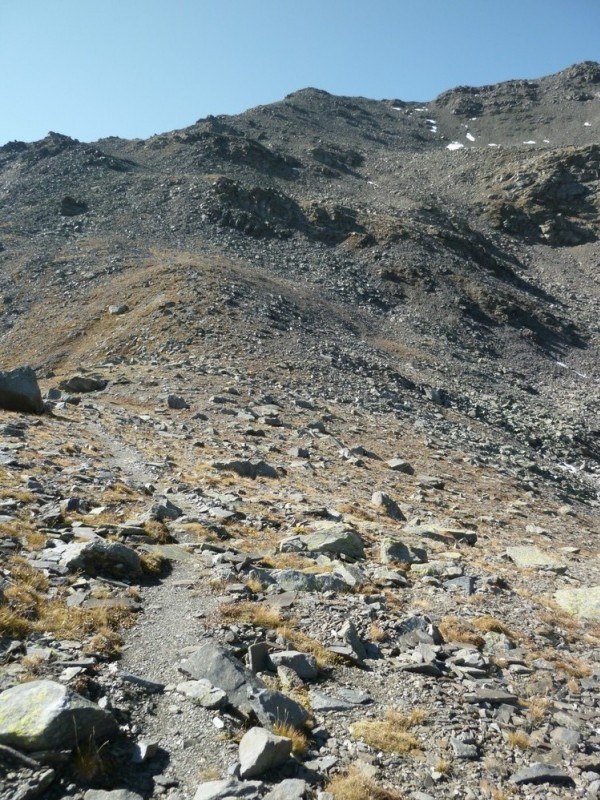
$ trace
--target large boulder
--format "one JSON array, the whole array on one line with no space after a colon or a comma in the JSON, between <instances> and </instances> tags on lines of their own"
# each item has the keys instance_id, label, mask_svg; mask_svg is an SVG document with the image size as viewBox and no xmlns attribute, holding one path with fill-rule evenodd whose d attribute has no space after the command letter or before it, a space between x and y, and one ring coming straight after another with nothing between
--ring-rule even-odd
<instances>
[{"instance_id":1,"label":"large boulder","mask_svg":"<svg viewBox=\"0 0 600 800\"><path fill-rule=\"evenodd\" d=\"M30 366L23 366L10 371L0 372L0 408L15 411L39 413L44 412L44 405L35 372Z\"/></svg>"},{"instance_id":2,"label":"large boulder","mask_svg":"<svg viewBox=\"0 0 600 800\"><path fill-rule=\"evenodd\" d=\"M139 576L142 571L140 556L132 548L118 542L105 541L99 537L91 542L71 543L65 547L60 562L62 566L70 570L80 569L89 574L106 573L118 576L129 575Z\"/></svg>"},{"instance_id":3,"label":"large boulder","mask_svg":"<svg viewBox=\"0 0 600 800\"><path fill-rule=\"evenodd\" d=\"M364 558L364 547L361 537L353 530L342 524L335 523L322 525L319 530L302 537L308 551L314 553L325 553L333 555L343 555L356 560Z\"/></svg>"},{"instance_id":4,"label":"large boulder","mask_svg":"<svg viewBox=\"0 0 600 800\"><path fill-rule=\"evenodd\" d=\"M309 719L309 715L300 704L280 692L267 688L263 681L248 669L226 648L209 639L179 665L179 670L195 680L205 680L226 693L229 704L248 717L256 716L263 726L272 726L279 722L284 722L294 726L301 726Z\"/></svg>"},{"instance_id":5,"label":"large boulder","mask_svg":"<svg viewBox=\"0 0 600 800\"><path fill-rule=\"evenodd\" d=\"M0 694L0 743L27 751L71 749L79 743L88 742L92 739L107 740L117 733L117 724L112 714L60 684L50 680L38 680L17 685Z\"/></svg>"}]
</instances>

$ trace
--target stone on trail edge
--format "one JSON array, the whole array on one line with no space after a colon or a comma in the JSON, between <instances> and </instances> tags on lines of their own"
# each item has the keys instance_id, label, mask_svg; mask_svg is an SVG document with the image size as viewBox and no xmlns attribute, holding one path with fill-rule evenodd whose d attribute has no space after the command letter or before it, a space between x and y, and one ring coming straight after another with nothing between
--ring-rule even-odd
<instances>
[{"instance_id":1,"label":"stone on trail edge","mask_svg":"<svg viewBox=\"0 0 600 800\"><path fill-rule=\"evenodd\" d=\"M264 682L243 665L230 651L213 641L208 641L186 659L180 663L179 670L196 680L206 680L226 693L228 703L247 716L255 714L263 725L271 726L279 722L297 726L304 724L309 718L307 711L298 703L280 692L268 689Z\"/></svg>"},{"instance_id":2,"label":"stone on trail edge","mask_svg":"<svg viewBox=\"0 0 600 800\"><path fill-rule=\"evenodd\" d=\"M0 743L26 751L49 750L53 751L73 748L80 742L88 742L92 738L100 740L112 738L117 733L117 724L112 714L60 684L49 680L38 680L17 685L0 693Z\"/></svg>"},{"instance_id":3,"label":"stone on trail edge","mask_svg":"<svg viewBox=\"0 0 600 800\"><path fill-rule=\"evenodd\" d=\"M240 775L243 779L257 777L268 771L281 765L289 758L292 750L292 742L288 737L278 736L263 728L255 727L245 733L240 742L239 747Z\"/></svg>"},{"instance_id":4,"label":"stone on trail edge","mask_svg":"<svg viewBox=\"0 0 600 800\"><path fill-rule=\"evenodd\" d=\"M260 797L263 784L261 781L248 781L242 782L235 779L220 780L205 782L200 784L197 789L193 800L231 800L234 798L241 798L244 800L256 800Z\"/></svg>"}]
</instances>

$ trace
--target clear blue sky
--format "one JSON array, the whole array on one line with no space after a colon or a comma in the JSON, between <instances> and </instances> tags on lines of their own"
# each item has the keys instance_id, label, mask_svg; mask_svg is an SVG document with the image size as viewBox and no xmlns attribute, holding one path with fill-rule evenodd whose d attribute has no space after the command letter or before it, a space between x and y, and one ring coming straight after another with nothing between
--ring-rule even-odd
<instances>
[{"instance_id":1,"label":"clear blue sky","mask_svg":"<svg viewBox=\"0 0 600 800\"><path fill-rule=\"evenodd\" d=\"M513 78L536 78L584 60L600 61L600 0L0 0L0 144L13 139L29 141L41 138L51 129L88 142L109 135L143 137L185 126L208 114L237 113L253 106L272 102L299 88L314 86L338 94L427 101L446 89L463 84L478 85Z\"/></svg>"}]
</instances>

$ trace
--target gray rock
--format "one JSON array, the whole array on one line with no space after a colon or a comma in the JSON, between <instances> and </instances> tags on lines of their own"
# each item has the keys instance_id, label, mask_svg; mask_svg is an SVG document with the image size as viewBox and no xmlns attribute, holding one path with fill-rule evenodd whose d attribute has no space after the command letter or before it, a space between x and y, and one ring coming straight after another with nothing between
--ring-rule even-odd
<instances>
[{"instance_id":1,"label":"gray rock","mask_svg":"<svg viewBox=\"0 0 600 800\"><path fill-rule=\"evenodd\" d=\"M108 739L117 733L117 723L110 713L58 683L48 680L39 680L16 685L0 694L0 743L27 751L72 749L78 742Z\"/></svg>"},{"instance_id":2,"label":"gray rock","mask_svg":"<svg viewBox=\"0 0 600 800\"><path fill-rule=\"evenodd\" d=\"M155 501L144 517L145 520L165 521L178 519L184 513L181 509L166 498Z\"/></svg>"},{"instance_id":3,"label":"gray rock","mask_svg":"<svg viewBox=\"0 0 600 800\"><path fill-rule=\"evenodd\" d=\"M350 587L357 589L359 589L370 582L369 578L364 571L354 564L345 564L341 562L335 562L334 575L339 577Z\"/></svg>"},{"instance_id":4,"label":"gray rock","mask_svg":"<svg viewBox=\"0 0 600 800\"><path fill-rule=\"evenodd\" d=\"M114 305L108 305L108 313L111 315L122 315L128 312L129 308L127 304L118 304Z\"/></svg>"},{"instance_id":5,"label":"gray rock","mask_svg":"<svg viewBox=\"0 0 600 800\"><path fill-rule=\"evenodd\" d=\"M355 705L347 700L335 696L331 696L317 690L312 690L309 694L311 708L316 712L345 711L353 709Z\"/></svg>"},{"instance_id":6,"label":"gray rock","mask_svg":"<svg viewBox=\"0 0 600 800\"><path fill-rule=\"evenodd\" d=\"M344 555L355 560L364 558L364 546L361 537L353 530L339 523L332 523L322 526L321 530L316 531L306 536L301 537L308 551L314 553L326 553L336 555Z\"/></svg>"},{"instance_id":7,"label":"gray rock","mask_svg":"<svg viewBox=\"0 0 600 800\"><path fill-rule=\"evenodd\" d=\"M404 520L406 519L399 506L387 493L381 491L377 491L372 494L371 503L374 507L383 509L387 515L396 520Z\"/></svg>"},{"instance_id":8,"label":"gray rock","mask_svg":"<svg viewBox=\"0 0 600 800\"><path fill-rule=\"evenodd\" d=\"M59 383L59 388L64 391L68 392L83 393L87 393L104 390L108 384L106 379L90 376L80 375L74 375L69 378L64 380Z\"/></svg>"},{"instance_id":9,"label":"gray rock","mask_svg":"<svg viewBox=\"0 0 600 800\"><path fill-rule=\"evenodd\" d=\"M270 658L272 662L275 666L286 666L294 670L299 677L303 680L313 680L317 678L319 673L316 660L314 656L295 651L282 651L280 652L271 653Z\"/></svg>"},{"instance_id":10,"label":"gray rock","mask_svg":"<svg viewBox=\"0 0 600 800\"><path fill-rule=\"evenodd\" d=\"M257 777L268 771L281 765L289 758L292 750L292 742L289 738L276 735L260 727L254 727L245 733L240 742L239 747L240 777L244 779Z\"/></svg>"},{"instance_id":11,"label":"gray rock","mask_svg":"<svg viewBox=\"0 0 600 800\"><path fill-rule=\"evenodd\" d=\"M468 740L458 737L451 737L450 742L454 752L454 754L457 759L470 760L475 760L479 759L480 755L478 747L472 740Z\"/></svg>"},{"instance_id":12,"label":"gray rock","mask_svg":"<svg viewBox=\"0 0 600 800\"><path fill-rule=\"evenodd\" d=\"M558 573L564 573L567 566L554 556L546 553L534 546L518 546L516 547L507 547L506 554L518 567L525 568L533 568L544 569Z\"/></svg>"},{"instance_id":13,"label":"gray rock","mask_svg":"<svg viewBox=\"0 0 600 800\"><path fill-rule=\"evenodd\" d=\"M356 627L352 621L347 620L343 625L339 633L344 642L350 646L358 661L361 661L365 659L367 655L365 648L358 634Z\"/></svg>"},{"instance_id":14,"label":"gray rock","mask_svg":"<svg viewBox=\"0 0 600 800\"><path fill-rule=\"evenodd\" d=\"M262 800L304 800L308 787L306 781L299 779L286 779L268 793Z\"/></svg>"},{"instance_id":15,"label":"gray rock","mask_svg":"<svg viewBox=\"0 0 600 800\"><path fill-rule=\"evenodd\" d=\"M220 471L228 471L233 472L242 477L254 479L258 477L275 478L279 477L278 470L261 459L260 461L238 460L234 459L226 462L222 462L216 461L212 463L212 467Z\"/></svg>"},{"instance_id":16,"label":"gray rock","mask_svg":"<svg viewBox=\"0 0 600 800\"><path fill-rule=\"evenodd\" d=\"M178 692L203 707L209 709L217 709L223 707L227 701L227 696L224 691L211 685L209 681L203 680L193 680L179 683L176 688Z\"/></svg>"},{"instance_id":17,"label":"gray rock","mask_svg":"<svg viewBox=\"0 0 600 800\"><path fill-rule=\"evenodd\" d=\"M398 458L394 458L386 462L389 467L394 471L410 475L413 475L415 471L410 463L402 459Z\"/></svg>"},{"instance_id":18,"label":"gray rock","mask_svg":"<svg viewBox=\"0 0 600 800\"><path fill-rule=\"evenodd\" d=\"M573 752L577 751L582 737L578 731L569 728L559 727L553 730L551 734L551 741L553 746L559 749Z\"/></svg>"},{"instance_id":19,"label":"gray rock","mask_svg":"<svg viewBox=\"0 0 600 800\"><path fill-rule=\"evenodd\" d=\"M565 786L574 786L575 784L570 775L561 769L555 766L538 762L519 770L510 777L511 782L519 785L526 784L549 784Z\"/></svg>"},{"instance_id":20,"label":"gray rock","mask_svg":"<svg viewBox=\"0 0 600 800\"><path fill-rule=\"evenodd\" d=\"M244 800L259 800L263 786L262 781L239 781L235 779L224 779L226 780L211 781L202 783L198 786L193 800L232 800L232 798L241 798Z\"/></svg>"},{"instance_id":21,"label":"gray rock","mask_svg":"<svg viewBox=\"0 0 600 800\"><path fill-rule=\"evenodd\" d=\"M243 665L230 651L213 641L208 641L179 665L179 670L196 680L206 680L226 693L229 704L247 716L255 714L263 725L271 726L277 722L284 722L299 726L308 720L308 714L302 706L281 693L266 688L264 682Z\"/></svg>"},{"instance_id":22,"label":"gray rock","mask_svg":"<svg viewBox=\"0 0 600 800\"><path fill-rule=\"evenodd\" d=\"M256 691L250 690L249 694L253 711L263 726L271 727L279 723L284 723L300 729L309 719L309 714L300 704L280 692L266 688Z\"/></svg>"},{"instance_id":23,"label":"gray rock","mask_svg":"<svg viewBox=\"0 0 600 800\"><path fill-rule=\"evenodd\" d=\"M466 703L488 703L494 705L505 704L514 705L518 704L518 698L516 695L500 690L484 688L480 688L471 693L467 693L463 696Z\"/></svg>"},{"instance_id":24,"label":"gray rock","mask_svg":"<svg viewBox=\"0 0 600 800\"><path fill-rule=\"evenodd\" d=\"M265 642L258 642L249 646L248 651L248 668L254 673L262 672L273 668L274 662L271 661L268 644Z\"/></svg>"},{"instance_id":25,"label":"gray rock","mask_svg":"<svg viewBox=\"0 0 600 800\"><path fill-rule=\"evenodd\" d=\"M136 793L126 789L119 789L107 791L103 790L91 789L85 792L84 800L143 800L142 796Z\"/></svg>"},{"instance_id":26,"label":"gray rock","mask_svg":"<svg viewBox=\"0 0 600 800\"><path fill-rule=\"evenodd\" d=\"M372 702L372 698L365 692L355 689L339 688L337 691L337 695L354 706L370 704Z\"/></svg>"},{"instance_id":27,"label":"gray rock","mask_svg":"<svg viewBox=\"0 0 600 800\"><path fill-rule=\"evenodd\" d=\"M398 562L402 562L411 564L416 563L423 563L427 561L427 551L423 548L413 547L398 539L390 538L384 538L380 545L380 559L382 563L386 564Z\"/></svg>"},{"instance_id":28,"label":"gray rock","mask_svg":"<svg viewBox=\"0 0 600 800\"><path fill-rule=\"evenodd\" d=\"M42 413L44 409L44 405L35 372L30 366L23 366L10 371L0 371L0 408L8 410L25 412Z\"/></svg>"},{"instance_id":29,"label":"gray rock","mask_svg":"<svg viewBox=\"0 0 600 800\"><path fill-rule=\"evenodd\" d=\"M136 576L142 573L140 558L136 551L122 543L106 541L99 538L91 542L73 543L66 546L60 560L60 565L70 570L80 569L87 573L105 572L118 575L126 574Z\"/></svg>"},{"instance_id":30,"label":"gray rock","mask_svg":"<svg viewBox=\"0 0 600 800\"><path fill-rule=\"evenodd\" d=\"M189 409L190 407L186 400L182 396L173 394L169 394L167 398L167 404L170 409L176 410L180 410Z\"/></svg>"}]
</instances>

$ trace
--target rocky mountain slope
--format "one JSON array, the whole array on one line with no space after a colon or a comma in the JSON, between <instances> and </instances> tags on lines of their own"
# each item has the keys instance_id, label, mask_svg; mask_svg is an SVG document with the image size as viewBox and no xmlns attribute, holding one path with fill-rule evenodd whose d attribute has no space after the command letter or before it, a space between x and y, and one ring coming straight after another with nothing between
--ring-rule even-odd
<instances>
[{"instance_id":1,"label":"rocky mountain slope","mask_svg":"<svg viewBox=\"0 0 600 800\"><path fill-rule=\"evenodd\" d=\"M3 369L32 364L44 391L48 414L0 413L0 654L0 798L120 798L128 791L149 798L411 798L596 797L600 791L598 573L600 279L600 65L588 61L541 80L454 89L425 104L337 97L309 88L235 117L209 117L185 129L134 142L112 138L87 145L55 132L36 143L11 142L0 148L0 278ZM37 702L36 720L58 705L68 711L40 732L22 714Z\"/></svg>"}]
</instances>

